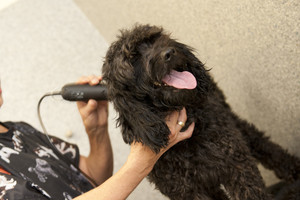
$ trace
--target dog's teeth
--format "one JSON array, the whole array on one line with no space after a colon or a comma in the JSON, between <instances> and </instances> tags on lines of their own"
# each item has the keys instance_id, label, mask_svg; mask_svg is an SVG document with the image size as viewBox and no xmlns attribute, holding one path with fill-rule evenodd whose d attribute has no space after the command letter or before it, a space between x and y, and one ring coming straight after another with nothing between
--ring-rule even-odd
<instances>
[{"instance_id":1,"label":"dog's teeth","mask_svg":"<svg viewBox=\"0 0 300 200\"><path fill-rule=\"evenodd\" d=\"M154 85L159 86L161 86L161 84L157 82L154 82Z\"/></svg>"}]
</instances>

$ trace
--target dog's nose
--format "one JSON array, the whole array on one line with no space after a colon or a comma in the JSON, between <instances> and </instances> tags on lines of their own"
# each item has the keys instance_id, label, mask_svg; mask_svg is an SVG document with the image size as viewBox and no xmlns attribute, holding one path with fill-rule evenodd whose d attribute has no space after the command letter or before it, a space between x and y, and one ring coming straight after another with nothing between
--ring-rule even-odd
<instances>
[{"instance_id":1,"label":"dog's nose","mask_svg":"<svg viewBox=\"0 0 300 200\"><path fill-rule=\"evenodd\" d=\"M176 52L174 48L169 48L163 52L163 57L165 61L170 61L173 56L174 56Z\"/></svg>"}]
</instances>

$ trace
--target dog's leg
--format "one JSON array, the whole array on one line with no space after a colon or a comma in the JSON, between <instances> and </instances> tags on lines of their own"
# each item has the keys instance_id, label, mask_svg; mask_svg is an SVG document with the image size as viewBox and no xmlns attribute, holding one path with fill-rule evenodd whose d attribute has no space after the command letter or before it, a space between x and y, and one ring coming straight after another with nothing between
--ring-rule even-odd
<instances>
[{"instance_id":1,"label":"dog's leg","mask_svg":"<svg viewBox=\"0 0 300 200\"><path fill-rule=\"evenodd\" d=\"M251 177L247 175L243 174L242 176L240 173L240 176L232 178L232 179L229 183L225 183L220 185L220 189L224 192L229 200L243 200L247 199L258 200L271 200L271 195L270 195L262 188L265 188L254 184L253 179L251 181L251 178L255 177L255 175Z\"/></svg>"},{"instance_id":2,"label":"dog's leg","mask_svg":"<svg viewBox=\"0 0 300 200\"><path fill-rule=\"evenodd\" d=\"M224 163L226 164L219 168L218 177L218 181L214 181L214 183L218 183L219 187L227 197L230 200L232 199L237 200L251 199L254 200L270 200L271 196L266 192L264 183L254 158L250 154L248 149L243 141L235 140L229 140L233 143L238 143L239 145L235 146L228 141L228 145L234 148L224 157L224 161L217 166L222 166L221 164ZM221 150L222 152L226 152L226 146L225 149ZM215 194L215 191L209 193L211 194Z\"/></svg>"},{"instance_id":3,"label":"dog's leg","mask_svg":"<svg viewBox=\"0 0 300 200\"><path fill-rule=\"evenodd\" d=\"M253 156L259 161L260 161L263 166L269 169L274 170L275 174L280 178L285 180L289 182L294 181L300 178L300 159L290 154L280 146L272 142L268 137L264 136L264 133L260 131L255 127L247 122L236 118L237 125L246 141L247 141L248 145Z\"/></svg>"}]
</instances>

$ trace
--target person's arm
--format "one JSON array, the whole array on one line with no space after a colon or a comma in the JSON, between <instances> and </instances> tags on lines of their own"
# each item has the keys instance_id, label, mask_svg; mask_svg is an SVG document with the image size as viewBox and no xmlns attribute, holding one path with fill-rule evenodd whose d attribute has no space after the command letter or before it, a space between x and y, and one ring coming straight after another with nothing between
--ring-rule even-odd
<instances>
[{"instance_id":1,"label":"person's arm","mask_svg":"<svg viewBox=\"0 0 300 200\"><path fill-rule=\"evenodd\" d=\"M169 145L165 148L161 149L160 153L156 154L148 147L144 146L140 143L133 143L131 146L131 150L129 155L127 161L119 171L102 184L94 189L87 192L75 198L75 200L83 200L87 199L92 200L110 199L111 200L122 200L127 198L130 194L146 176L150 173L156 162L160 157L161 155L178 142L191 137L192 133L194 129L194 123L192 123L186 131L180 133L181 127L178 123L179 121L184 122L186 121L186 110L184 109L179 112L174 112L170 114L166 120L166 122L171 132L169 139Z\"/></svg>"},{"instance_id":2,"label":"person's arm","mask_svg":"<svg viewBox=\"0 0 300 200\"><path fill-rule=\"evenodd\" d=\"M90 147L90 152L87 157L83 156L80 157L79 168L87 175L95 181L97 185L99 185L109 178L112 174L113 168L113 157L111 144L108 132L108 101L100 101L90 100L87 102L77 102L78 109L80 113L87 134L89 139ZM98 84L101 79L101 77L91 76L89 77L83 77L76 83L81 84L87 84L94 85Z\"/></svg>"}]
</instances>

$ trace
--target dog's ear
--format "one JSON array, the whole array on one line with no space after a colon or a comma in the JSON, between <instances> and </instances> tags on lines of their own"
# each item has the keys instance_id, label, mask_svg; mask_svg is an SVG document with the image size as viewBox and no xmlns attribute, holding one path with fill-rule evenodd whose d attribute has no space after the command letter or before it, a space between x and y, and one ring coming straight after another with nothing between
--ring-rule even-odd
<instances>
[{"instance_id":1,"label":"dog's ear","mask_svg":"<svg viewBox=\"0 0 300 200\"><path fill-rule=\"evenodd\" d=\"M114 90L115 89L119 90L123 90L128 87L132 87L131 86L135 81L134 73L134 69L129 59L127 59L122 51L120 51L120 46L116 44L115 44L110 47L110 48L107 53L105 60L102 67L102 74L103 80L107 82L108 89L108 91Z\"/></svg>"},{"instance_id":2,"label":"dog's ear","mask_svg":"<svg viewBox=\"0 0 300 200\"><path fill-rule=\"evenodd\" d=\"M126 143L130 144L134 142L140 142L145 145L151 148L154 152L158 153L162 147L166 147L168 144L170 131L164 120L164 116L160 116L152 111L147 105L142 102L133 100L135 99L121 98L120 97L113 100L115 108L119 114L119 116L117 120L118 126L121 126L123 138Z\"/></svg>"}]
</instances>

